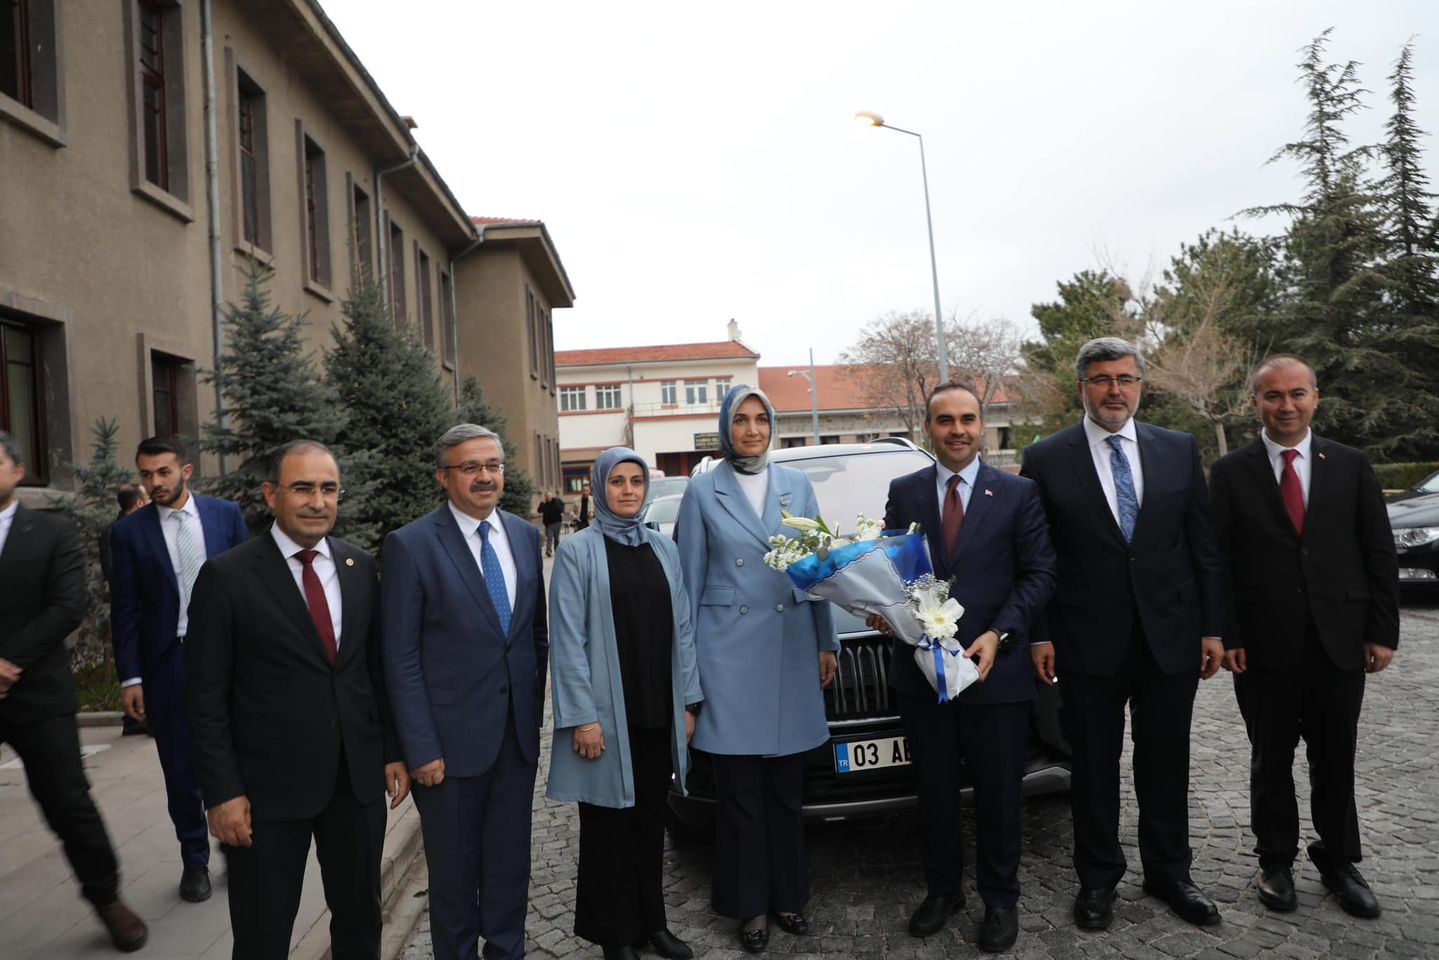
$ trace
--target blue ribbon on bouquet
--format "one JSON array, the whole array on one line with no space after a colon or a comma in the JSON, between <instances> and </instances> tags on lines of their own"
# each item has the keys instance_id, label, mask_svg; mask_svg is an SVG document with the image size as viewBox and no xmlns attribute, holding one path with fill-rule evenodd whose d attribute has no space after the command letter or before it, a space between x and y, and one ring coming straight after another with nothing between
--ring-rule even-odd
<instances>
[{"instance_id":1,"label":"blue ribbon on bouquet","mask_svg":"<svg viewBox=\"0 0 1439 960\"><path fill-rule=\"evenodd\" d=\"M907 584L934 572L924 535L917 533L885 536L879 539L847 544L829 551L823 560L818 554L813 554L791 565L786 571L793 583L802 590L809 590L814 584L830 579L842 569L874 550L884 550L900 579Z\"/></svg>"},{"instance_id":2,"label":"blue ribbon on bouquet","mask_svg":"<svg viewBox=\"0 0 1439 960\"><path fill-rule=\"evenodd\" d=\"M925 636L918 642L917 647L922 650L932 651L934 657L938 691L938 702L942 704L950 701L947 691L948 684L945 671L944 658L946 651L940 642Z\"/></svg>"}]
</instances>

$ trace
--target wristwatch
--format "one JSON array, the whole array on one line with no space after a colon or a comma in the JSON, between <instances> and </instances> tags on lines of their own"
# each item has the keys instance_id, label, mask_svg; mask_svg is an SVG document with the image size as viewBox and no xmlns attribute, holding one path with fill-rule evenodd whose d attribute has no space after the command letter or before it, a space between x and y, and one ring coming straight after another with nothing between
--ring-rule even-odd
<instances>
[{"instance_id":1,"label":"wristwatch","mask_svg":"<svg viewBox=\"0 0 1439 960\"><path fill-rule=\"evenodd\" d=\"M1012 644L1012 634L1008 632L992 627L989 631L996 634L999 640L998 651L1002 652L1008 649Z\"/></svg>"}]
</instances>

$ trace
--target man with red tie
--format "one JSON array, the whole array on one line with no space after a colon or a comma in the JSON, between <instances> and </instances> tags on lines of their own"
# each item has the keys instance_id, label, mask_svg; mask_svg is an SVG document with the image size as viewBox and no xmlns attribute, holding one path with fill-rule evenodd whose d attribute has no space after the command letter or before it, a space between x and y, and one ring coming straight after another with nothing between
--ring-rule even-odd
<instances>
[{"instance_id":1,"label":"man with red tie","mask_svg":"<svg viewBox=\"0 0 1439 960\"><path fill-rule=\"evenodd\" d=\"M409 782L391 721L380 665L378 587L374 561L367 552L331 536L341 496L338 465L328 449L310 440L282 446L272 461L263 492L276 520L270 531L205 562L194 587L186 647L186 692L195 768L213 834L221 840L228 858L229 902L236 960L283 960L287 957L312 836L331 913L331 956L338 960L374 960L378 957L381 920L380 863L386 817L383 796L388 791L395 807L407 796Z\"/></svg>"},{"instance_id":2,"label":"man with red tie","mask_svg":"<svg viewBox=\"0 0 1439 960\"><path fill-rule=\"evenodd\" d=\"M1391 662L1398 640L1398 565L1380 485L1365 456L1357 450L1314 435L1309 426L1320 399L1313 369L1300 357L1281 353L1261 361L1252 379L1252 400L1264 428L1257 440L1214 463L1211 473L1213 509L1230 587L1224 636L1226 668L1234 673L1236 695L1251 744L1251 821L1260 867L1258 897L1268 908L1286 913L1297 908L1292 865L1298 854L1299 824L1292 770L1295 748L1302 735L1306 743L1311 783L1311 812L1316 838L1308 846L1308 855L1346 913L1371 919L1381 913L1375 896L1355 865L1362 858L1353 780L1358 724L1366 673L1378 673Z\"/></svg>"}]
</instances>

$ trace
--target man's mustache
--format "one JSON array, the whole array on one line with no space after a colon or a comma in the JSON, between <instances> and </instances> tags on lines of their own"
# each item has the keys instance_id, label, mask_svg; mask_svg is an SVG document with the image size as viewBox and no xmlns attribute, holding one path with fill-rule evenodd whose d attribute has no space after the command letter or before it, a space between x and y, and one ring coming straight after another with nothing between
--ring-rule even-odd
<instances>
[{"instance_id":1,"label":"man's mustache","mask_svg":"<svg viewBox=\"0 0 1439 960\"><path fill-rule=\"evenodd\" d=\"M471 484L470 491L473 493L494 491L498 489L497 484L491 481L480 481Z\"/></svg>"}]
</instances>

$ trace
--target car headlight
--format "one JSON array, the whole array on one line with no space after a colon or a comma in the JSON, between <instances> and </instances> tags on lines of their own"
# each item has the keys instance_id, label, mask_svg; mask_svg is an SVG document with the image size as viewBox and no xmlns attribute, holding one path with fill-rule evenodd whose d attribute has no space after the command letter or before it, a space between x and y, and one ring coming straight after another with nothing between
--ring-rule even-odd
<instances>
[{"instance_id":1,"label":"car headlight","mask_svg":"<svg viewBox=\"0 0 1439 960\"><path fill-rule=\"evenodd\" d=\"M1423 527L1412 527L1394 528L1393 535L1396 549L1403 550L1410 549L1439 541L1439 526L1425 526Z\"/></svg>"}]
</instances>

